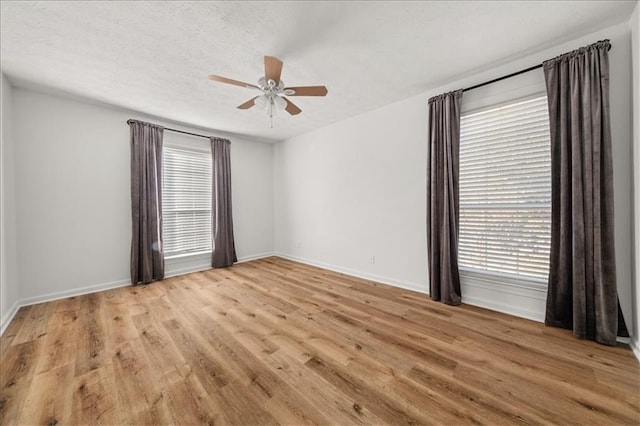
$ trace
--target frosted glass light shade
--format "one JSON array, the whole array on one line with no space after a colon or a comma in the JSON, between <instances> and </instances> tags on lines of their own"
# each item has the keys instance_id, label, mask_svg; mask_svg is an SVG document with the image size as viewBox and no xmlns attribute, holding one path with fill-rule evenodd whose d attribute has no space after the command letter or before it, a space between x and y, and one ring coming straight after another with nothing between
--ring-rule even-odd
<instances>
[{"instance_id":1,"label":"frosted glass light shade","mask_svg":"<svg viewBox=\"0 0 640 426\"><path fill-rule=\"evenodd\" d=\"M286 100L279 96L274 96L273 98L274 104L277 110L281 111L285 109L287 105L287 104Z\"/></svg>"},{"instance_id":2,"label":"frosted glass light shade","mask_svg":"<svg viewBox=\"0 0 640 426\"><path fill-rule=\"evenodd\" d=\"M255 99L255 105L263 109L270 103L268 97L265 95L261 95Z\"/></svg>"}]
</instances>

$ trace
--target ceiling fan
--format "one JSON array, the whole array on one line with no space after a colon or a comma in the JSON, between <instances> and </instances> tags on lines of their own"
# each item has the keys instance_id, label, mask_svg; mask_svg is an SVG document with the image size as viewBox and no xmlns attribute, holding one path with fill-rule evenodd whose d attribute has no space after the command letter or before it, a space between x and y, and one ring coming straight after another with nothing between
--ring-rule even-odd
<instances>
[{"instance_id":1,"label":"ceiling fan","mask_svg":"<svg viewBox=\"0 0 640 426\"><path fill-rule=\"evenodd\" d=\"M314 86L286 87L283 81L280 79L283 65L283 62L276 58L271 56L264 56L265 75L258 80L257 85L247 83L215 75L209 75L209 79L215 81L235 85L252 89L258 90L263 93L236 107L239 109L248 109L256 105L261 108L266 108L272 119L274 111L285 110L292 115L298 115L302 110L284 96L325 96L328 92L326 86Z\"/></svg>"}]
</instances>

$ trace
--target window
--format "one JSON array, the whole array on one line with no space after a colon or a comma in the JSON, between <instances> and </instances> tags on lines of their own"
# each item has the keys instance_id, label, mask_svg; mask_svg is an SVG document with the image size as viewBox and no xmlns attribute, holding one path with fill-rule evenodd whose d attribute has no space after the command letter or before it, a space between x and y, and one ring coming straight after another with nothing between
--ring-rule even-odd
<instances>
[{"instance_id":1,"label":"window","mask_svg":"<svg viewBox=\"0 0 640 426\"><path fill-rule=\"evenodd\" d=\"M163 236L165 257L199 253L212 250L211 215L212 168L211 154L206 152L172 147L163 147L163 181L162 188Z\"/></svg>"},{"instance_id":2,"label":"window","mask_svg":"<svg viewBox=\"0 0 640 426\"><path fill-rule=\"evenodd\" d=\"M461 118L460 153L460 204L459 265L462 270L513 276L530 281L546 282L549 264L551 219L551 172L549 122L546 95L516 101L500 106L464 114Z\"/></svg>"}]
</instances>

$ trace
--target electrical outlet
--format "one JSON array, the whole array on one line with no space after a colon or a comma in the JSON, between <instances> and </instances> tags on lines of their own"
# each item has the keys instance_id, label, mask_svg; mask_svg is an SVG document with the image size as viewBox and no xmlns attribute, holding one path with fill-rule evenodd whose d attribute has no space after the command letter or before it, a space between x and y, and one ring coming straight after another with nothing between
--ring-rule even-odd
<instances>
[{"instance_id":1,"label":"electrical outlet","mask_svg":"<svg viewBox=\"0 0 640 426\"><path fill-rule=\"evenodd\" d=\"M369 261L371 264L375 264L375 255L373 256L371 256L369 260Z\"/></svg>"}]
</instances>

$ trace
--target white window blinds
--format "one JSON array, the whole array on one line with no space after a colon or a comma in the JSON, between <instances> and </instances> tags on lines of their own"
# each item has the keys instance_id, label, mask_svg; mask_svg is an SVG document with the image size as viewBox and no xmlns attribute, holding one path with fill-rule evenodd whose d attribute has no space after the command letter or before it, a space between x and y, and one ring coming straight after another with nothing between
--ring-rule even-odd
<instances>
[{"instance_id":1,"label":"white window blinds","mask_svg":"<svg viewBox=\"0 0 640 426\"><path fill-rule=\"evenodd\" d=\"M212 164L211 153L168 147L163 148L163 176L162 195L163 237L165 257L207 251L211 251L212 247L211 222Z\"/></svg>"},{"instance_id":2,"label":"white window blinds","mask_svg":"<svg viewBox=\"0 0 640 426\"><path fill-rule=\"evenodd\" d=\"M547 281L550 247L551 196L551 171L549 122L546 95L531 99L520 100L501 106L465 114L461 118L460 157L460 205L459 262L461 269L485 271L502 274L514 274L533 281Z\"/></svg>"}]
</instances>

